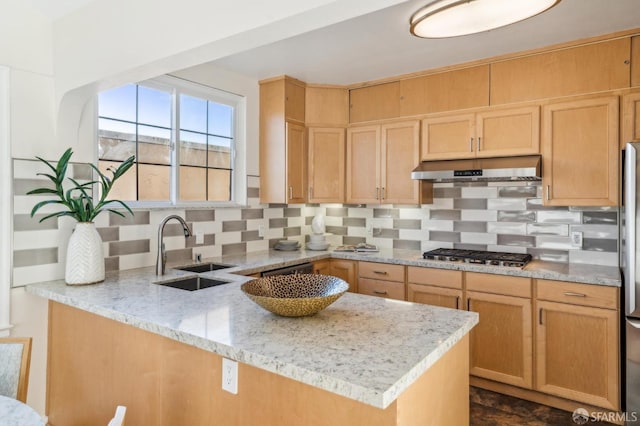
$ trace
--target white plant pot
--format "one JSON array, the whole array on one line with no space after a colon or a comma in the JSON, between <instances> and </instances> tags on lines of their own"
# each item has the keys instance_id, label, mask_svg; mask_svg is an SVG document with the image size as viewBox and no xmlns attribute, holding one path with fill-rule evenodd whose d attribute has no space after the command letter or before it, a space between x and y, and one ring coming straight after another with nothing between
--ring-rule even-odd
<instances>
[{"instance_id":1,"label":"white plant pot","mask_svg":"<svg viewBox=\"0 0 640 426\"><path fill-rule=\"evenodd\" d=\"M80 285L97 283L105 280L105 266L102 241L94 223L79 222L77 223L68 243L65 274L65 280L68 285Z\"/></svg>"}]
</instances>

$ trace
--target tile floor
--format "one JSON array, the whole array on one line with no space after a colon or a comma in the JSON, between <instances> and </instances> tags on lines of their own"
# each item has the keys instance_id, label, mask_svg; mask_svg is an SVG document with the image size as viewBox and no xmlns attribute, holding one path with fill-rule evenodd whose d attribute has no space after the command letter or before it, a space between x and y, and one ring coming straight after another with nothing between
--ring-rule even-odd
<instances>
[{"instance_id":1,"label":"tile floor","mask_svg":"<svg viewBox=\"0 0 640 426\"><path fill-rule=\"evenodd\" d=\"M571 417L571 413L561 410L478 388L470 387L470 426L576 426ZM588 426L613 426L612 424L603 422L589 422Z\"/></svg>"}]
</instances>

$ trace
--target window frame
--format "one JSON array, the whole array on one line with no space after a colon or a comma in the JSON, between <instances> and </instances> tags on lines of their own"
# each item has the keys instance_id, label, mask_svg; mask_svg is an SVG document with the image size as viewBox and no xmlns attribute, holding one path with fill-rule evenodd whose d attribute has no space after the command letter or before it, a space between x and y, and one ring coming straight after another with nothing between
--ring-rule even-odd
<instances>
[{"instance_id":1,"label":"window frame","mask_svg":"<svg viewBox=\"0 0 640 426\"><path fill-rule=\"evenodd\" d=\"M169 75L165 75L130 84L139 85L171 93L171 131L170 154L171 167L170 172L170 199L166 201L156 201L124 200L131 209L194 208L233 207L243 207L247 204L246 159L245 139L246 131L246 100L244 96L182 78ZM231 167L230 201L184 201L179 199L180 175L179 169L180 165L180 127L179 122L181 94L231 106L233 110L232 118L233 122L232 130ZM100 161L99 155L100 131L98 120L102 118L99 114L99 100L96 96L96 141L95 145L96 159Z\"/></svg>"}]
</instances>

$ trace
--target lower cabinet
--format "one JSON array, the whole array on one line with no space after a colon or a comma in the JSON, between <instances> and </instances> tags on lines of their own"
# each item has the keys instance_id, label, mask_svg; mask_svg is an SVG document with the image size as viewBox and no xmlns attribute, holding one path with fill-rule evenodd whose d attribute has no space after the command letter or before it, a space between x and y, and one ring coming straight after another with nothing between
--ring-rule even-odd
<instances>
[{"instance_id":1,"label":"lower cabinet","mask_svg":"<svg viewBox=\"0 0 640 426\"><path fill-rule=\"evenodd\" d=\"M545 393L606 408L616 410L620 408L619 381L620 374L619 357L619 317L617 308L618 288L538 280L537 296L536 347L536 389Z\"/></svg>"},{"instance_id":2,"label":"lower cabinet","mask_svg":"<svg viewBox=\"0 0 640 426\"><path fill-rule=\"evenodd\" d=\"M401 300L405 300L405 267L401 265L386 264L371 262L359 262L358 269L358 292L362 294Z\"/></svg>"},{"instance_id":3,"label":"lower cabinet","mask_svg":"<svg viewBox=\"0 0 640 426\"><path fill-rule=\"evenodd\" d=\"M316 274L329 275L337 277L342 279L349 284L349 292L357 292L358 277L357 274L357 261L337 259L325 259L314 262L314 273Z\"/></svg>"},{"instance_id":4,"label":"lower cabinet","mask_svg":"<svg viewBox=\"0 0 640 426\"><path fill-rule=\"evenodd\" d=\"M461 308L463 294L462 290L463 274L461 271L446 270L408 266L407 271L407 301L457 309Z\"/></svg>"},{"instance_id":5,"label":"lower cabinet","mask_svg":"<svg viewBox=\"0 0 640 426\"><path fill-rule=\"evenodd\" d=\"M475 273L466 273L467 292L465 297L467 310L479 313L479 323L471 332L470 374L480 377L525 388L533 388L533 366L532 355L533 351L532 322L531 279L526 278Z\"/></svg>"}]
</instances>

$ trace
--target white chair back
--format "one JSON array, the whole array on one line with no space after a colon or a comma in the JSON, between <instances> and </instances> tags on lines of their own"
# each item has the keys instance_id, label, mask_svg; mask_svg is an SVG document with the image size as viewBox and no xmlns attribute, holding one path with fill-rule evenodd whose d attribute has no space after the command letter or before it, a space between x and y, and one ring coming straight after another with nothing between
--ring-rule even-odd
<instances>
[{"instance_id":1,"label":"white chair back","mask_svg":"<svg viewBox=\"0 0 640 426\"><path fill-rule=\"evenodd\" d=\"M22 402L26 403L26 399L28 387L31 347L31 338L0 338L0 371L0 395L16 399Z\"/></svg>"},{"instance_id":2,"label":"white chair back","mask_svg":"<svg viewBox=\"0 0 640 426\"><path fill-rule=\"evenodd\" d=\"M126 407L124 406L117 406L115 415L110 421L107 426L124 426L125 417L126 411Z\"/></svg>"}]
</instances>

